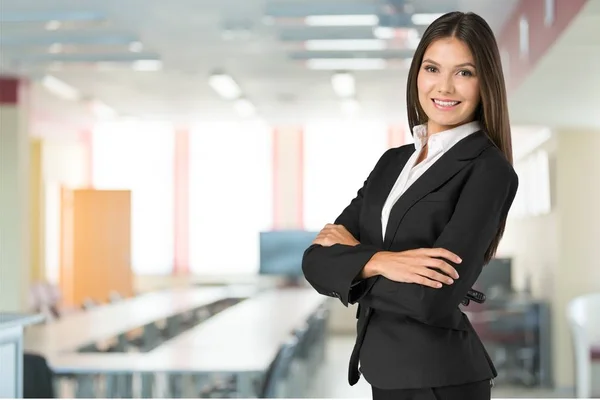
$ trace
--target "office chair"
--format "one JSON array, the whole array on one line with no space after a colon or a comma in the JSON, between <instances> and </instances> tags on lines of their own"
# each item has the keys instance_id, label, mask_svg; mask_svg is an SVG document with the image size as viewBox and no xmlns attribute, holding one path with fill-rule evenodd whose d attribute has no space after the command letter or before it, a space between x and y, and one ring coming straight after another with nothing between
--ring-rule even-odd
<instances>
[{"instance_id":1,"label":"office chair","mask_svg":"<svg viewBox=\"0 0 600 400\"><path fill-rule=\"evenodd\" d=\"M591 398L591 385L592 381L591 370L592 346L596 344L600 344L600 306L600 293L591 293L577 297L569 302L567 309L567 318L571 332L575 356L576 382L576 398Z\"/></svg>"}]
</instances>

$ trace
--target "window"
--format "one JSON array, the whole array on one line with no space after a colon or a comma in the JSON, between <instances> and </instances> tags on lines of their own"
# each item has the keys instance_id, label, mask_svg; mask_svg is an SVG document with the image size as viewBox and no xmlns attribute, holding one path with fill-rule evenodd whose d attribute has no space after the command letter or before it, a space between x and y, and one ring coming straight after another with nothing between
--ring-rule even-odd
<instances>
[{"instance_id":1,"label":"window","mask_svg":"<svg viewBox=\"0 0 600 400\"><path fill-rule=\"evenodd\" d=\"M259 264L259 231L271 229L273 196L272 189L272 133L268 127L258 124L221 123L200 125L191 130L190 141L190 268L192 273L202 275L227 275L236 274L249 275L257 273Z\"/></svg>"},{"instance_id":2,"label":"window","mask_svg":"<svg viewBox=\"0 0 600 400\"><path fill-rule=\"evenodd\" d=\"M538 150L515 163L515 170L519 177L519 187L512 207L510 213L511 217L526 217L543 215L551 212L551 179L549 167L549 158L548 153L544 150Z\"/></svg>"},{"instance_id":3,"label":"window","mask_svg":"<svg viewBox=\"0 0 600 400\"><path fill-rule=\"evenodd\" d=\"M304 229L318 231L327 223L332 223L356 195L376 163L386 150L388 141L387 132L388 127L383 123L357 123L332 122L307 125L305 132L304 189Z\"/></svg>"},{"instance_id":4,"label":"window","mask_svg":"<svg viewBox=\"0 0 600 400\"><path fill-rule=\"evenodd\" d=\"M172 273L174 254L174 217L173 206L174 142L173 129L168 124L133 122L125 123L108 123L100 125L93 133L93 182L96 189L126 189L132 191L132 267L135 274L168 274Z\"/></svg>"}]
</instances>

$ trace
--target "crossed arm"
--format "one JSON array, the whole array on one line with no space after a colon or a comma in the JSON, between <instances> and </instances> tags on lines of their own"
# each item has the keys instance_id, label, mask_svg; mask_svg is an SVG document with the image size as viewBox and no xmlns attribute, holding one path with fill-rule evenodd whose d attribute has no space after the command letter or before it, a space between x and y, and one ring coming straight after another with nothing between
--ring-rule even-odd
<instances>
[{"instance_id":1,"label":"crossed arm","mask_svg":"<svg viewBox=\"0 0 600 400\"><path fill-rule=\"evenodd\" d=\"M379 275L363 279L364 268L382 249L360 243L360 230L358 226L358 218L362 204L364 185L350 204L335 221L334 225L342 225L355 241L341 235L339 243L325 242L322 234L305 252L302 265L306 279L319 293L339 298L345 306L356 301L373 308L408 316L427 324L444 327L455 327L454 317L458 306L478 277L483 266L485 253L496 234L500 223L505 220L518 186L518 180L511 168L503 167L476 169L463 188L452 217L432 247L445 249L463 258L461 263L447 261L460 275L452 284L434 288L412 283L398 282Z\"/></svg>"}]
</instances>

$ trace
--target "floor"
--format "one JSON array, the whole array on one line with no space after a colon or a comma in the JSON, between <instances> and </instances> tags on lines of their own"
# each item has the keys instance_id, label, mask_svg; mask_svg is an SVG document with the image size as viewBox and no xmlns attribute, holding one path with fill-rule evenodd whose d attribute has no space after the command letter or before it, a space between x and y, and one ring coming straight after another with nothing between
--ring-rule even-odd
<instances>
[{"instance_id":1,"label":"floor","mask_svg":"<svg viewBox=\"0 0 600 400\"><path fill-rule=\"evenodd\" d=\"M315 383L310 395L311 398L362 398L364 399L371 398L371 389L368 383L363 378L354 386L350 386L347 382L347 374L346 367L354 342L354 338L350 336L334 336L329 339L327 358L319 380ZM528 389L516 387L497 387L493 387L492 398L553 398L568 397L546 389Z\"/></svg>"}]
</instances>

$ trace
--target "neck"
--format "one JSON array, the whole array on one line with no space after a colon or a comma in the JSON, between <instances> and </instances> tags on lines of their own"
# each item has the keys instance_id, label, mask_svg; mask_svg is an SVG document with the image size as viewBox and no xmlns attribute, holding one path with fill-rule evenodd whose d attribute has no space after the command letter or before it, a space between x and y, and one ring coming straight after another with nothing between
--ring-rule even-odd
<instances>
[{"instance_id":1,"label":"neck","mask_svg":"<svg viewBox=\"0 0 600 400\"><path fill-rule=\"evenodd\" d=\"M467 121L454 125L441 125L434 122L430 121L427 122L427 135L429 136L448 130L452 129L457 127L474 121L475 120L467 120Z\"/></svg>"}]
</instances>

